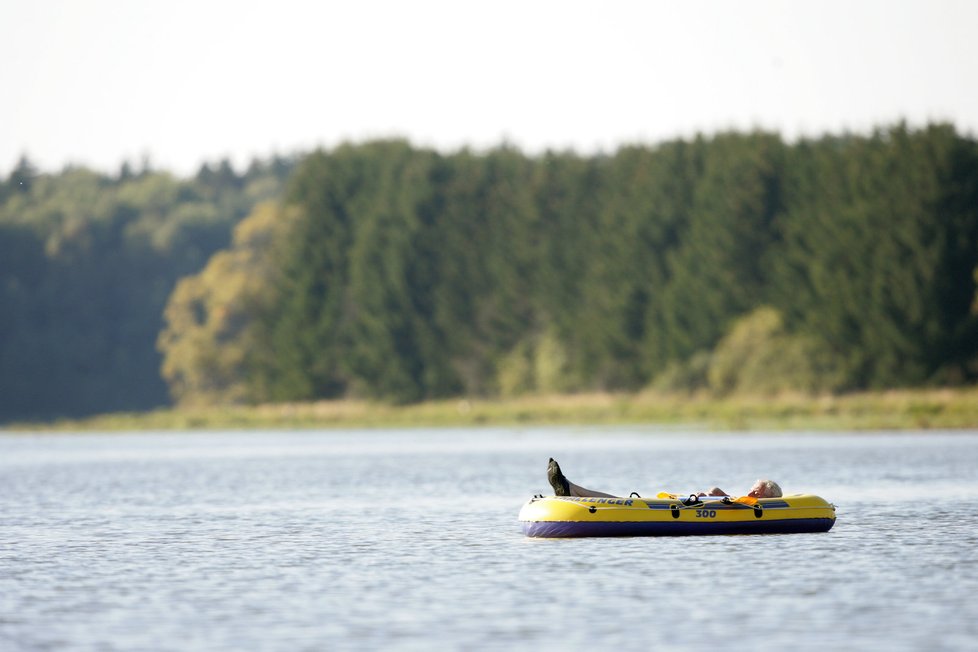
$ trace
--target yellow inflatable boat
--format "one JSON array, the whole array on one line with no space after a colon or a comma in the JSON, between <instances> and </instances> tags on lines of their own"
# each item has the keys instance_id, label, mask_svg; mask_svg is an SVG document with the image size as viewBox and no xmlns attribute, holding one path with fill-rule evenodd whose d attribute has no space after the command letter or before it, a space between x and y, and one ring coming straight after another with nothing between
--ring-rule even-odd
<instances>
[{"instance_id":1,"label":"yellow inflatable boat","mask_svg":"<svg viewBox=\"0 0 978 652\"><path fill-rule=\"evenodd\" d=\"M523 506L518 515L525 535L535 537L654 536L793 533L826 532L835 524L835 506L815 495L797 494L774 498L690 496L684 498L671 494L660 494L655 498L535 497Z\"/></svg>"}]
</instances>

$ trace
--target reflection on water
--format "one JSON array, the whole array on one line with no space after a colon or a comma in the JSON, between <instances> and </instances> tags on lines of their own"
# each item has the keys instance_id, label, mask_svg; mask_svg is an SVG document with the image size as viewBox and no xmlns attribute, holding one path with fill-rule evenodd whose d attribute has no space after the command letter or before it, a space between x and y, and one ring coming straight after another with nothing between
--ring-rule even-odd
<instances>
[{"instance_id":1,"label":"reflection on water","mask_svg":"<svg viewBox=\"0 0 978 652\"><path fill-rule=\"evenodd\" d=\"M610 648L644 650L787 649L974 650L978 641L978 522L971 504L978 495L978 433L843 434L702 434L637 428L330 432L0 436L0 649L157 650L344 649ZM522 537L516 518L520 505L534 493L549 492L544 467L552 454L576 483L617 493L685 492L717 485L734 492L747 489L757 476L774 477L787 492L815 492L838 505L839 522L830 533L805 535L615 539L539 540Z\"/></svg>"}]
</instances>

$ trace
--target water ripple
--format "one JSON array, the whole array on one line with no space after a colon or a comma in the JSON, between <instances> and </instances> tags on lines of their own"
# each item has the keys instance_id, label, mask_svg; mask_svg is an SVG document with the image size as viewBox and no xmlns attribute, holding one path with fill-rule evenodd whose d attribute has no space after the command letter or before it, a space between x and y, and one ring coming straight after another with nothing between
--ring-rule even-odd
<instances>
[{"instance_id":1,"label":"water ripple","mask_svg":"<svg viewBox=\"0 0 978 652\"><path fill-rule=\"evenodd\" d=\"M647 650L788 649L973 650L978 642L978 527L971 504L978 495L978 434L714 436L622 430L484 430L322 433L214 433L169 435L0 438L0 648L7 650L145 650L498 649L502 648ZM735 490L762 474L776 477L788 491L818 492L838 505L839 522L830 533L809 535L561 540L529 540L520 534L515 513L530 494L547 490L543 470L548 455L557 456L573 480L612 491L691 490L715 484Z\"/></svg>"}]
</instances>

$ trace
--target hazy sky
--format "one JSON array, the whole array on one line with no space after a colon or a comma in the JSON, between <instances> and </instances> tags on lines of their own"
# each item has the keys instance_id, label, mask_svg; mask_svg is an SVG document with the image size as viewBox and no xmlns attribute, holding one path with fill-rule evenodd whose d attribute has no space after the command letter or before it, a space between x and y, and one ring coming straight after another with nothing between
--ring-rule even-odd
<instances>
[{"instance_id":1,"label":"hazy sky","mask_svg":"<svg viewBox=\"0 0 978 652\"><path fill-rule=\"evenodd\" d=\"M184 175L227 155L240 167L251 158L394 135L447 150L469 145L480 149L508 141L531 153L550 148L610 151L622 142L649 142L723 129L760 127L779 131L788 138L849 130L861 132L904 118L913 125L945 119L972 136L978 129L978 2L888 1L654 2L498 0L301 2L292 0L2 0L0 7L0 173L7 173L24 153L47 172L75 162L114 172L125 158L137 163L147 154L155 165Z\"/></svg>"}]
</instances>

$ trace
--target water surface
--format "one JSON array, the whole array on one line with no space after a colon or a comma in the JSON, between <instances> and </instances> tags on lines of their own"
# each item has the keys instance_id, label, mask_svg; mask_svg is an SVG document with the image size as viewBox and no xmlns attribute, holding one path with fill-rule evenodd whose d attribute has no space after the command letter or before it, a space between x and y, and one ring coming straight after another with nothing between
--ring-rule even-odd
<instances>
[{"instance_id":1,"label":"water surface","mask_svg":"<svg viewBox=\"0 0 978 652\"><path fill-rule=\"evenodd\" d=\"M978 433L715 434L641 428L550 428L50 435L0 435L0 650L610 649L643 650L787 649L978 650L978 519ZM515 516L533 493L550 493L544 473L548 456L555 456L573 482L614 493L687 492L715 485L741 493L760 475L776 479L786 491L818 493L838 506L838 523L829 533L712 537L545 540L524 538Z\"/></svg>"}]
</instances>

